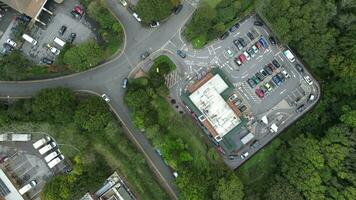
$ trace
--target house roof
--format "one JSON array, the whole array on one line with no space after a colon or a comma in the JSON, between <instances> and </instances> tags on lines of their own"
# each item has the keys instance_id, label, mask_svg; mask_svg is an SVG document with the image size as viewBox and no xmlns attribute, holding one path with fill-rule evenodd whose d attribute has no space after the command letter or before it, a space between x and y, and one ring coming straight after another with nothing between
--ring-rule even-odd
<instances>
[{"instance_id":1,"label":"house roof","mask_svg":"<svg viewBox=\"0 0 356 200\"><path fill-rule=\"evenodd\" d=\"M46 2L48 0L3 0L1 1L19 12L27 15L32 18L38 17L37 16L40 11L42 7Z\"/></svg>"}]
</instances>

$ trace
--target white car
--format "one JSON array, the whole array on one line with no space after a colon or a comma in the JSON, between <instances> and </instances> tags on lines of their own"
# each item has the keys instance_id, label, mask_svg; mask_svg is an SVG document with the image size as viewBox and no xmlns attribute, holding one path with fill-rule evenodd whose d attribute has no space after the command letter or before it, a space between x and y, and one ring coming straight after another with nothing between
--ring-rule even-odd
<instances>
[{"instance_id":1,"label":"white car","mask_svg":"<svg viewBox=\"0 0 356 200\"><path fill-rule=\"evenodd\" d=\"M283 69L282 73L286 78L290 78L290 76L285 69L284 71Z\"/></svg>"},{"instance_id":2,"label":"white car","mask_svg":"<svg viewBox=\"0 0 356 200\"><path fill-rule=\"evenodd\" d=\"M12 47L16 47L17 44L15 44L17 43L10 39L7 39L6 42L7 43L11 45Z\"/></svg>"},{"instance_id":3,"label":"white car","mask_svg":"<svg viewBox=\"0 0 356 200\"><path fill-rule=\"evenodd\" d=\"M122 5L125 6L127 5L127 2L124 0L119 0Z\"/></svg>"},{"instance_id":4,"label":"white car","mask_svg":"<svg viewBox=\"0 0 356 200\"><path fill-rule=\"evenodd\" d=\"M243 152L245 153L241 154L241 158L243 159L247 157L249 154L248 152Z\"/></svg>"},{"instance_id":5,"label":"white car","mask_svg":"<svg viewBox=\"0 0 356 200\"><path fill-rule=\"evenodd\" d=\"M133 13L133 15L138 22L141 22L142 21L140 17L139 17L137 13Z\"/></svg>"},{"instance_id":6,"label":"white car","mask_svg":"<svg viewBox=\"0 0 356 200\"><path fill-rule=\"evenodd\" d=\"M248 52L246 51L242 53L244 54L242 55L245 55L246 59L248 60L252 59L251 58Z\"/></svg>"},{"instance_id":7,"label":"white car","mask_svg":"<svg viewBox=\"0 0 356 200\"><path fill-rule=\"evenodd\" d=\"M310 85L314 84L313 83L313 82L309 76L304 76L304 80Z\"/></svg>"},{"instance_id":8,"label":"white car","mask_svg":"<svg viewBox=\"0 0 356 200\"><path fill-rule=\"evenodd\" d=\"M53 53L55 55L59 55L60 54L60 50L55 47L51 47L50 49L51 53Z\"/></svg>"},{"instance_id":9,"label":"white car","mask_svg":"<svg viewBox=\"0 0 356 200\"><path fill-rule=\"evenodd\" d=\"M105 94L101 94L103 95L101 96L103 100L107 101L105 102L110 102L110 101L109 97Z\"/></svg>"},{"instance_id":10,"label":"white car","mask_svg":"<svg viewBox=\"0 0 356 200\"><path fill-rule=\"evenodd\" d=\"M232 57L234 56L232 51L229 49L225 51L226 55L231 58Z\"/></svg>"},{"instance_id":11,"label":"white car","mask_svg":"<svg viewBox=\"0 0 356 200\"><path fill-rule=\"evenodd\" d=\"M259 51L257 47L255 46L257 45L253 45L252 48L255 53L257 53Z\"/></svg>"}]
</instances>

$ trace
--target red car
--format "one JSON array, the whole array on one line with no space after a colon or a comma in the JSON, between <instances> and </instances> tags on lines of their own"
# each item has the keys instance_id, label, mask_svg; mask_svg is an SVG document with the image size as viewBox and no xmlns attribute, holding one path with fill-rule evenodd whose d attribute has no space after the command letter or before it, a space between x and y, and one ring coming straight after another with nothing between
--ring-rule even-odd
<instances>
[{"instance_id":1,"label":"red car","mask_svg":"<svg viewBox=\"0 0 356 200\"><path fill-rule=\"evenodd\" d=\"M73 10L74 11L82 16L84 15L84 11L82 7L78 6L75 6Z\"/></svg>"},{"instance_id":2,"label":"red car","mask_svg":"<svg viewBox=\"0 0 356 200\"><path fill-rule=\"evenodd\" d=\"M239 59L243 64L246 60L246 56L242 54L238 57Z\"/></svg>"},{"instance_id":3,"label":"red car","mask_svg":"<svg viewBox=\"0 0 356 200\"><path fill-rule=\"evenodd\" d=\"M262 47L260 43L258 42L256 42L255 45L258 49L261 49Z\"/></svg>"},{"instance_id":4,"label":"red car","mask_svg":"<svg viewBox=\"0 0 356 200\"><path fill-rule=\"evenodd\" d=\"M256 87L255 93L256 93L258 97L263 98L264 96L264 94L261 89L257 88Z\"/></svg>"}]
</instances>

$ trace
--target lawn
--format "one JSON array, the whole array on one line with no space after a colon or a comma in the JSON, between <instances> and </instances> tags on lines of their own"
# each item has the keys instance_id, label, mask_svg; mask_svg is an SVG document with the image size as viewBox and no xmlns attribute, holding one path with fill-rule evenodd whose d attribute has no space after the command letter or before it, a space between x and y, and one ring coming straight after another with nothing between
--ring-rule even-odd
<instances>
[{"instance_id":1,"label":"lawn","mask_svg":"<svg viewBox=\"0 0 356 200\"><path fill-rule=\"evenodd\" d=\"M167 72L171 72L175 70L176 68L175 64L174 64L168 56L164 55L161 55L156 58L155 58L153 66L152 65L151 70L152 70L156 71L158 67L160 72L161 71L163 73Z\"/></svg>"},{"instance_id":2,"label":"lawn","mask_svg":"<svg viewBox=\"0 0 356 200\"><path fill-rule=\"evenodd\" d=\"M206 35L201 35L196 38L192 40L192 44L194 49L200 49L204 47L207 41L207 39Z\"/></svg>"},{"instance_id":3,"label":"lawn","mask_svg":"<svg viewBox=\"0 0 356 200\"><path fill-rule=\"evenodd\" d=\"M217 4L221 2L223 0L202 0L209 4L212 8L215 8Z\"/></svg>"}]
</instances>

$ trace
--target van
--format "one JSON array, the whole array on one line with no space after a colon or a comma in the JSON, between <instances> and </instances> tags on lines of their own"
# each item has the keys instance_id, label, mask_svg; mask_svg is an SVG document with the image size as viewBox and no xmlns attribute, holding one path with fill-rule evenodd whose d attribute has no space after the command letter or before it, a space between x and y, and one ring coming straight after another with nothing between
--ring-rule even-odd
<instances>
[{"instance_id":1,"label":"van","mask_svg":"<svg viewBox=\"0 0 356 200\"><path fill-rule=\"evenodd\" d=\"M295 62L295 58L293 54L292 54L290 50L285 50L283 53L288 59L290 62Z\"/></svg>"},{"instance_id":2,"label":"van","mask_svg":"<svg viewBox=\"0 0 356 200\"><path fill-rule=\"evenodd\" d=\"M14 132L11 136L11 141L18 142L22 142L31 140L31 134L23 133L25 134L14 134Z\"/></svg>"},{"instance_id":3,"label":"van","mask_svg":"<svg viewBox=\"0 0 356 200\"><path fill-rule=\"evenodd\" d=\"M54 42L57 44L62 47L67 43L65 42L61 39L57 37L55 37Z\"/></svg>"},{"instance_id":4,"label":"van","mask_svg":"<svg viewBox=\"0 0 356 200\"><path fill-rule=\"evenodd\" d=\"M39 153L42 155L49 151L55 147L56 147L56 143L52 142L49 144L48 144L40 149L39 148Z\"/></svg>"},{"instance_id":5,"label":"van","mask_svg":"<svg viewBox=\"0 0 356 200\"><path fill-rule=\"evenodd\" d=\"M24 186L18 190L21 195L22 195L24 194L37 185L37 182L34 180L32 180L32 181Z\"/></svg>"},{"instance_id":6,"label":"van","mask_svg":"<svg viewBox=\"0 0 356 200\"><path fill-rule=\"evenodd\" d=\"M52 160L59 155L60 155L60 151L58 150L53 152L52 152L46 156L44 157L46 158L44 158L47 163L48 163Z\"/></svg>"},{"instance_id":7,"label":"van","mask_svg":"<svg viewBox=\"0 0 356 200\"><path fill-rule=\"evenodd\" d=\"M33 146L36 150L37 149L45 144L50 141L50 137L48 136L45 137L38 140L34 143L33 142Z\"/></svg>"},{"instance_id":8,"label":"van","mask_svg":"<svg viewBox=\"0 0 356 200\"><path fill-rule=\"evenodd\" d=\"M23 39L30 43L34 46L37 44L37 41L30 36L26 34L23 34L22 37Z\"/></svg>"},{"instance_id":9,"label":"van","mask_svg":"<svg viewBox=\"0 0 356 200\"><path fill-rule=\"evenodd\" d=\"M62 161L64 158L64 157L65 156L61 155L57 157L51 161L47 164L49 168L52 168Z\"/></svg>"}]
</instances>

